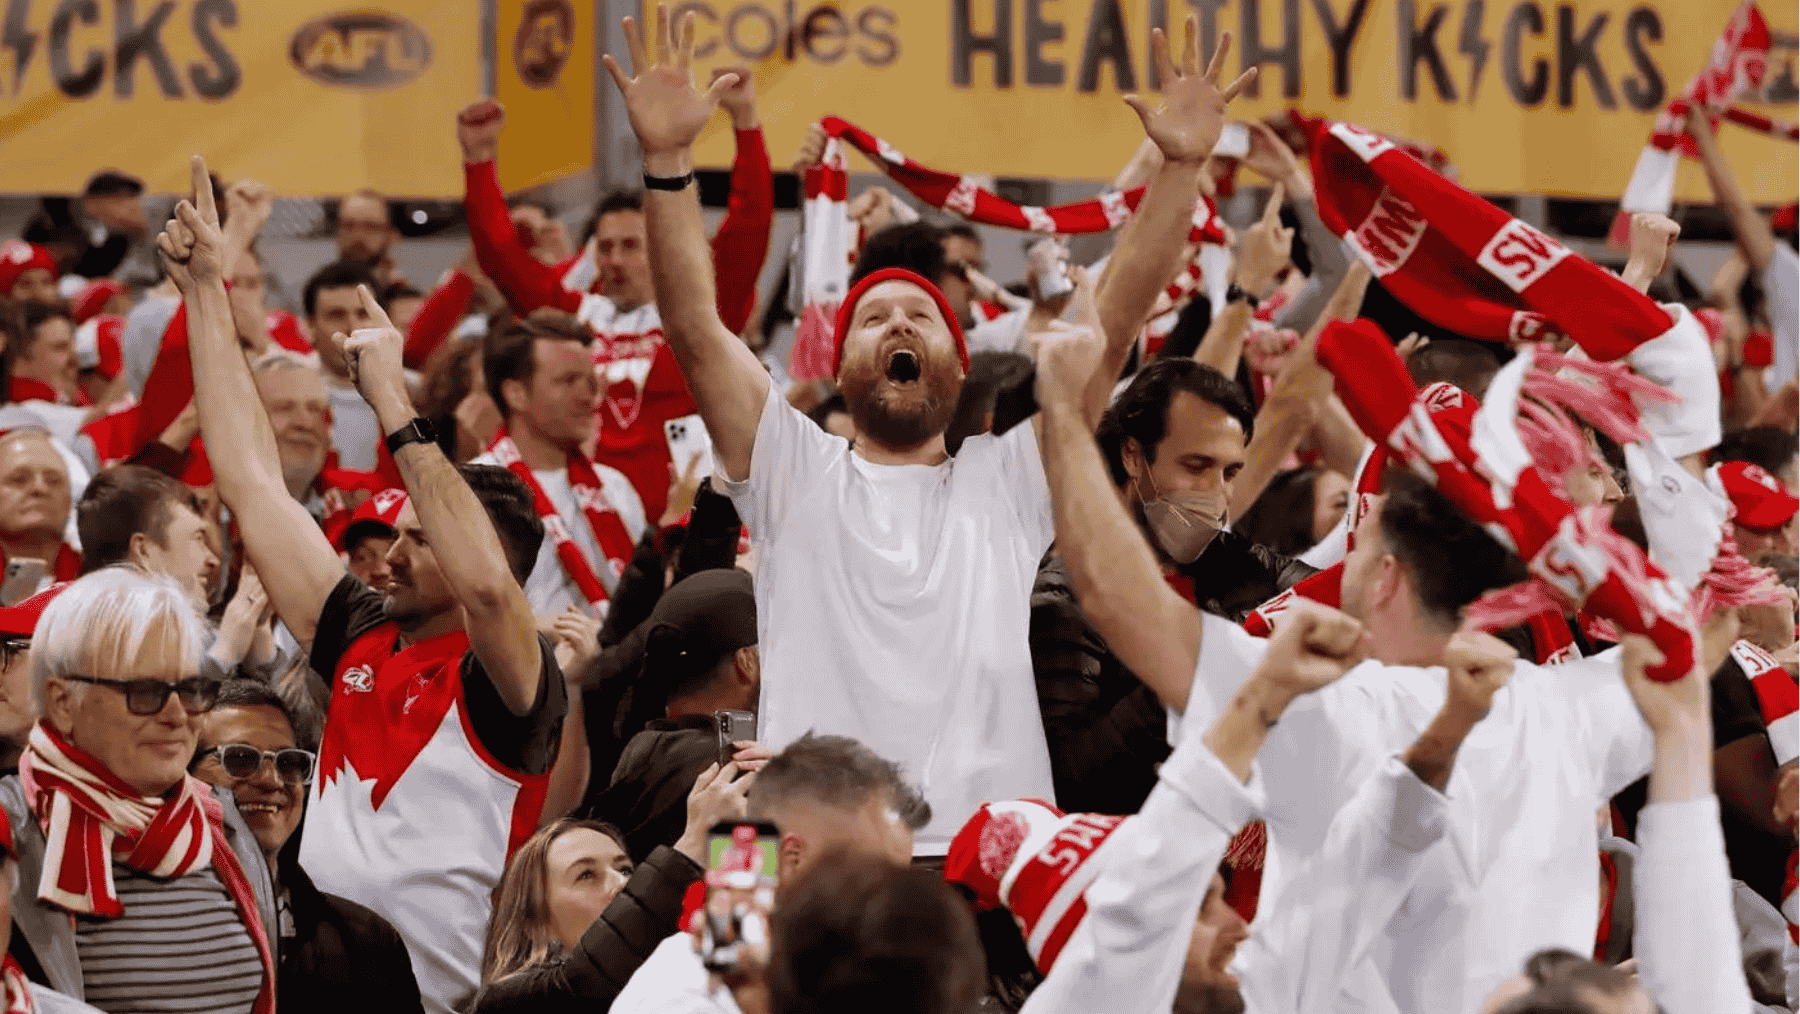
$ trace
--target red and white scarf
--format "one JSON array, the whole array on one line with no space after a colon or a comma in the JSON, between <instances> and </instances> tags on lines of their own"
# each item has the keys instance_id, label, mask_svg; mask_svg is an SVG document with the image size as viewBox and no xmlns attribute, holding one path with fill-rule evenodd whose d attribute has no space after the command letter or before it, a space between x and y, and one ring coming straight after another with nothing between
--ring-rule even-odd
<instances>
[{"instance_id":1,"label":"red and white scarf","mask_svg":"<svg viewBox=\"0 0 1800 1014\"><path fill-rule=\"evenodd\" d=\"M1685 117L1690 107L1699 105L1715 129L1721 117L1770 136L1800 137L1793 126L1731 104L1761 88L1767 76L1772 35L1764 17L1754 2L1745 1L1737 10L1712 48L1708 63L1656 118L1651 139L1642 151L1622 197L1620 212L1614 222L1612 240L1622 245L1631 213L1639 211L1666 214L1671 210L1677 166L1682 156L1698 158L1698 148L1686 132Z\"/></svg>"},{"instance_id":2,"label":"red and white scarf","mask_svg":"<svg viewBox=\"0 0 1800 1014\"><path fill-rule=\"evenodd\" d=\"M582 550L567 530L566 524L522 457L503 425L488 451L498 463L520 478L532 492L535 506L548 534L554 541L558 558L566 575L577 585L592 611L598 614L608 598L607 586L598 578ZM579 450L567 454L567 474L571 487L614 580L622 573L634 550L634 545L621 517L611 504L593 464Z\"/></svg>"},{"instance_id":3,"label":"red and white scarf","mask_svg":"<svg viewBox=\"0 0 1800 1014\"><path fill-rule=\"evenodd\" d=\"M1051 207L1021 206L981 187L975 177L933 169L907 158L893 145L834 115L819 121L829 140L822 163L807 170L804 182L801 288L803 300L789 372L795 381L831 377L835 353L832 324L855 257L855 228L846 218L847 167L839 141L855 147L916 198L933 207L955 213L972 222L1051 235L1070 235L1110 231L1122 225L1138 207L1147 188L1142 186L1125 192L1107 190L1095 198ZM1196 204L1188 241L1201 246L1222 246L1226 240L1212 200L1203 196ZM1164 295L1174 309L1191 296L1199 280L1197 275L1186 288L1178 277Z\"/></svg>"},{"instance_id":4,"label":"red and white scarf","mask_svg":"<svg viewBox=\"0 0 1800 1014\"><path fill-rule=\"evenodd\" d=\"M1467 437L1450 428L1438 426L1419 398L1405 369L1388 338L1370 321L1332 322L1319 340L1318 360L1339 379L1338 392L1361 429L1429 481L1459 509L1526 560L1532 575L1554 594L1563 612L1585 607L1593 616L1615 622L1621 630L1650 637L1666 660L1646 673L1653 680L1668 681L1684 677L1694 665L1695 653L1685 595L1632 544L1608 528L1609 509L1577 509L1553 489L1549 478L1533 463L1517 432L1517 402L1525 373L1532 367L1533 349L1528 345L1495 379Z\"/></svg>"},{"instance_id":5,"label":"red and white scarf","mask_svg":"<svg viewBox=\"0 0 1800 1014\"><path fill-rule=\"evenodd\" d=\"M223 835L223 809L200 780L185 775L170 799L142 795L109 771L99 761L64 740L43 720L34 727L20 761L20 776L30 806L47 838L43 872L37 890L38 899L76 915L118 918L125 910L114 889L113 859L154 877L174 878L212 867L233 899L263 964L263 986L253 1010L257 1014L274 1014L274 969L272 955L249 880Z\"/></svg>"},{"instance_id":6,"label":"red and white scarf","mask_svg":"<svg viewBox=\"0 0 1800 1014\"><path fill-rule=\"evenodd\" d=\"M21 967L11 954L7 954L0 961L0 980L4 985L5 1014L36 1014L37 1009L28 979Z\"/></svg>"}]
</instances>

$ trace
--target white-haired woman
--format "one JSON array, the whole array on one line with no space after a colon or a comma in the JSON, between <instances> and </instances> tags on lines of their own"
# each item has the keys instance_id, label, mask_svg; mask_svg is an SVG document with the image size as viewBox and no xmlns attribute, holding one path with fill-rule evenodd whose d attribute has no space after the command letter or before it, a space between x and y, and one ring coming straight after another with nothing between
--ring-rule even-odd
<instances>
[{"instance_id":1,"label":"white-haired woman","mask_svg":"<svg viewBox=\"0 0 1800 1014\"><path fill-rule=\"evenodd\" d=\"M265 860L227 792L216 792L186 773L197 744L199 720L217 701L218 680L198 675L205 627L180 585L167 578L117 566L92 573L69 585L43 610L32 639L32 684L38 717L16 774L0 781L0 801L16 833L20 868L12 899L15 954L26 948L53 988L112 1012L178 1008L235 1014L273 1014L273 958L266 927L274 927L274 909Z\"/></svg>"}]
</instances>

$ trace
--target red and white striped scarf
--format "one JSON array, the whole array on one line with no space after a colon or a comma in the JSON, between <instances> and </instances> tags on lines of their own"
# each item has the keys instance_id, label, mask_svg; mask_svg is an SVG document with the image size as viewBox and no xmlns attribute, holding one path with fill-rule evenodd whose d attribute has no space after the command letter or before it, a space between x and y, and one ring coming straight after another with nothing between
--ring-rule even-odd
<instances>
[{"instance_id":1,"label":"red and white striped scarf","mask_svg":"<svg viewBox=\"0 0 1800 1014\"><path fill-rule=\"evenodd\" d=\"M503 425L488 451L498 463L520 478L532 492L535 506L548 534L554 542L557 555L565 573L579 588L591 611L598 615L609 597L605 586L595 574L583 551L567 530L566 524L522 457ZM621 517L605 494L603 485L591 461L578 450L567 454L567 476L574 494L614 579L622 573L634 550L634 545Z\"/></svg>"},{"instance_id":2,"label":"red and white striped scarf","mask_svg":"<svg viewBox=\"0 0 1800 1014\"><path fill-rule=\"evenodd\" d=\"M5 1014L36 1014L37 1008L31 992L29 980L18 963L11 954L7 954L0 961L0 983L4 984Z\"/></svg>"},{"instance_id":3,"label":"red and white striped scarf","mask_svg":"<svg viewBox=\"0 0 1800 1014\"><path fill-rule=\"evenodd\" d=\"M212 867L233 899L263 964L263 984L253 1014L274 1014L274 968L272 954L249 879L223 836L223 809L200 780L186 775L168 799L142 795L88 754L64 740L43 720L33 728L20 761L20 776L29 804L47 839L43 872L37 891L37 899L77 915L118 918L125 910L115 891L112 866L115 858L134 869L159 878L175 878Z\"/></svg>"},{"instance_id":4,"label":"red and white striped scarf","mask_svg":"<svg viewBox=\"0 0 1800 1014\"><path fill-rule=\"evenodd\" d=\"M1624 193L1611 235L1614 244L1624 246L1631 212L1668 213L1672 206L1676 169L1681 157L1699 158L1698 148L1686 131L1685 118L1690 106L1701 106L1714 129L1721 118L1766 135L1800 140L1796 127L1733 105L1734 101L1760 90L1767 78L1772 34L1765 18L1755 3L1748 0L1741 4L1712 48L1708 63L1656 118L1651 138L1640 155Z\"/></svg>"},{"instance_id":5,"label":"red and white striped scarf","mask_svg":"<svg viewBox=\"0 0 1800 1014\"><path fill-rule=\"evenodd\" d=\"M981 187L974 177L933 169L907 158L895 146L834 115L819 121L830 141L820 165L809 168L804 176L802 298L789 374L798 381L834 376L833 322L854 261L854 229L845 215L848 171L839 142L855 147L916 198L937 209L951 211L972 222L1051 235L1070 235L1110 231L1122 225L1138 207L1147 189L1144 185L1129 191L1107 191L1094 198L1051 207L1021 206ZM1203 196L1196 204L1188 241L1199 246L1222 246L1226 240L1212 199ZM1156 317L1184 305L1200 282L1197 255L1191 278L1178 277L1166 290Z\"/></svg>"}]
</instances>

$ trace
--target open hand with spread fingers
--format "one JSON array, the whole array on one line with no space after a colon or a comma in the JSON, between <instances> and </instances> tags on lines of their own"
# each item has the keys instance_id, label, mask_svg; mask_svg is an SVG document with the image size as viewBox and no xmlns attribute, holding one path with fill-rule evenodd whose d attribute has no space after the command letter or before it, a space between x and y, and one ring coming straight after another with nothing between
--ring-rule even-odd
<instances>
[{"instance_id":1,"label":"open hand with spread fingers","mask_svg":"<svg viewBox=\"0 0 1800 1014\"><path fill-rule=\"evenodd\" d=\"M694 142L719 105L725 92L740 83L738 74L729 72L716 77L704 92L692 80L691 68L695 31L695 14L687 11L672 36L667 6L659 3L653 40L655 60L653 64L635 19L623 18L623 30L629 46L634 76L628 78L610 53L602 59L624 96L629 121L647 157L685 150Z\"/></svg>"},{"instance_id":2,"label":"open hand with spread fingers","mask_svg":"<svg viewBox=\"0 0 1800 1014\"><path fill-rule=\"evenodd\" d=\"M191 293L198 286L223 281L224 244L211 181L203 157L194 155L191 162L191 197L180 201L156 241L170 276L184 294Z\"/></svg>"},{"instance_id":3,"label":"open hand with spread fingers","mask_svg":"<svg viewBox=\"0 0 1800 1014\"><path fill-rule=\"evenodd\" d=\"M1231 42L1230 32L1220 34L1218 45L1203 75L1198 66L1198 19L1191 15L1186 19L1184 52L1179 68L1171 58L1168 39L1160 29L1153 29L1151 41L1152 56L1164 85L1163 102L1154 108L1140 95L1128 95L1123 98L1137 112L1150 139L1155 143L1166 160L1197 165L1210 155L1222 131L1226 105L1257 75L1257 67L1248 69L1221 90L1218 82Z\"/></svg>"}]
</instances>

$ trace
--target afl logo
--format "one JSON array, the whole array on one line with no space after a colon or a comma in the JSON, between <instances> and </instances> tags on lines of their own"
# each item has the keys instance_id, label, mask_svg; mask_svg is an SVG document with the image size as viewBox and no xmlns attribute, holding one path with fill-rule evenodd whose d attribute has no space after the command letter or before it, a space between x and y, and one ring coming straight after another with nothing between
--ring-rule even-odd
<instances>
[{"instance_id":1,"label":"afl logo","mask_svg":"<svg viewBox=\"0 0 1800 1014\"><path fill-rule=\"evenodd\" d=\"M404 84L422 75L432 59L430 41L424 31L407 19L380 11L359 11L326 15L303 24L290 41L289 53L292 64L310 79L324 85L368 89L388 88Z\"/></svg>"},{"instance_id":2,"label":"afl logo","mask_svg":"<svg viewBox=\"0 0 1800 1014\"><path fill-rule=\"evenodd\" d=\"M340 677L345 686L347 692L369 693L373 690L374 675L371 668L365 665L359 665L346 670Z\"/></svg>"},{"instance_id":3,"label":"afl logo","mask_svg":"<svg viewBox=\"0 0 1800 1014\"><path fill-rule=\"evenodd\" d=\"M531 0L524 7L513 47L513 57L516 69L523 83L534 89L546 88L555 84L570 55L575 35L575 15L569 0Z\"/></svg>"}]
</instances>

